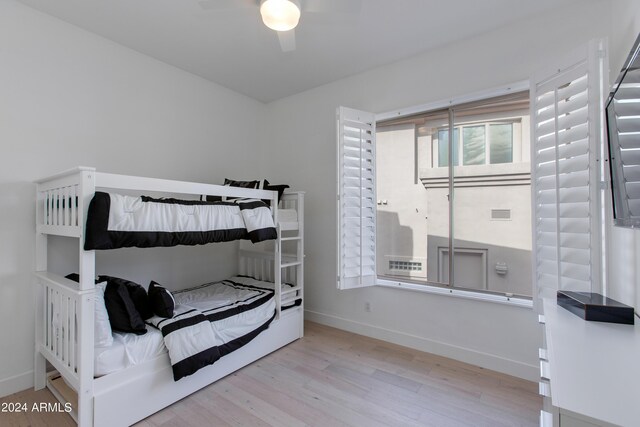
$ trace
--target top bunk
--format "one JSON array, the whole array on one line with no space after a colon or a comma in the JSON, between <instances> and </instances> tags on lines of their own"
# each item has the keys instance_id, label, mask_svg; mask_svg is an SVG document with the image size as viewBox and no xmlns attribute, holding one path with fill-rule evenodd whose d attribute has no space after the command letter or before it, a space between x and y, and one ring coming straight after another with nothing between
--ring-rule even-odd
<instances>
[{"instance_id":1,"label":"top bunk","mask_svg":"<svg viewBox=\"0 0 640 427\"><path fill-rule=\"evenodd\" d=\"M37 187L37 207L36 216L37 232L41 234L72 237L91 241L88 235L95 228L96 206L100 203L92 202L95 195L97 200L115 200L114 204L129 222L124 228L131 227L130 213L146 202L162 209L161 216L166 214L167 205L176 204L183 208L179 210L182 216L176 220L164 218L161 223L148 226L148 216L141 219L145 226L165 232L166 222L183 226L192 219L194 212L204 217L213 215L217 212L237 208L238 213L234 213L234 217L246 209L252 210L242 215L250 221L259 221L266 228L273 227L278 235L283 231L301 229L303 192L288 192L283 194L278 204L278 192L267 190L122 175L99 172L89 167L77 167L36 181ZM178 244L201 244L218 241L228 241L247 237L226 233L213 235L213 240L203 240L198 237L195 242L184 241L180 238L164 242L165 237L148 240L141 246L137 244L126 244L118 247L131 247L174 246ZM217 202L200 202L208 196L217 196L225 201ZM171 195L169 199L151 197L146 193L157 193L163 195ZM84 249L114 249L108 244L104 247L92 245ZM260 235L256 241L275 238L266 233ZM247 231L255 225L247 221ZM218 220L212 217L209 222L219 224ZM102 212L101 222L106 221Z\"/></svg>"}]
</instances>

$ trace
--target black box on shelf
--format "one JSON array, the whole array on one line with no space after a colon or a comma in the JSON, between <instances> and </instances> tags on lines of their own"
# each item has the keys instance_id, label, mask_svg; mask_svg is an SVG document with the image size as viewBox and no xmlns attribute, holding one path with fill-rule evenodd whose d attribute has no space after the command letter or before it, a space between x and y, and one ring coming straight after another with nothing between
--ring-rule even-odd
<instances>
[{"instance_id":1,"label":"black box on shelf","mask_svg":"<svg viewBox=\"0 0 640 427\"><path fill-rule=\"evenodd\" d=\"M634 308L626 305L597 293L570 291L557 291L557 304L580 317L587 320L614 323L629 324L634 325Z\"/></svg>"}]
</instances>

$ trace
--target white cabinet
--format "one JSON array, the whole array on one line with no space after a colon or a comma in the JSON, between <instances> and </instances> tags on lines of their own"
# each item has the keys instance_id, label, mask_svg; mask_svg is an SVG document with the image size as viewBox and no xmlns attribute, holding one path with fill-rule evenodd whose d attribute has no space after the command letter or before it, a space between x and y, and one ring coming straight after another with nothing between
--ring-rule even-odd
<instances>
[{"instance_id":1,"label":"white cabinet","mask_svg":"<svg viewBox=\"0 0 640 427\"><path fill-rule=\"evenodd\" d=\"M540 421L541 426L571 427L612 426L640 426L640 399L637 392L637 385L640 381L640 326L586 321L557 305L554 298L543 301L544 314L539 319L544 331L543 346L539 352L541 373L540 393L545 396Z\"/></svg>"}]
</instances>

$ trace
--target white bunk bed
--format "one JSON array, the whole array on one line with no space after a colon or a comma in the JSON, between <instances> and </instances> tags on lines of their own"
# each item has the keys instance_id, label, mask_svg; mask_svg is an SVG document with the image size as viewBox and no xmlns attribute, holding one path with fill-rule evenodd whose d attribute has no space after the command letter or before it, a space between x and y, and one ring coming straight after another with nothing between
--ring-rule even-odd
<instances>
[{"instance_id":1,"label":"white bunk bed","mask_svg":"<svg viewBox=\"0 0 640 427\"><path fill-rule=\"evenodd\" d=\"M37 181L35 304L35 390L47 387L64 403L78 399L71 414L81 427L129 425L144 418L281 347L303 336L303 304L283 311L281 307L303 297L303 244L304 192L284 193L282 200L284 221L278 221L279 215L277 192L206 184L119 175L97 172L94 168L79 167ZM164 353L143 363L99 377L94 378L94 305L95 251L86 251L83 247L88 206L97 188L101 189L190 195L210 195L271 200L271 209L278 236L267 252L246 250L247 245L239 245L239 274L274 283L276 309L275 318L266 330L244 346L190 376L174 381L168 355ZM47 262L47 238L50 234L78 239L79 272L80 279L78 283L49 272ZM77 394L72 398L53 382L59 375ZM296 247L292 254L283 256L282 245ZM285 280L294 286L283 291L280 286ZM54 368L47 373L47 362Z\"/></svg>"}]
</instances>

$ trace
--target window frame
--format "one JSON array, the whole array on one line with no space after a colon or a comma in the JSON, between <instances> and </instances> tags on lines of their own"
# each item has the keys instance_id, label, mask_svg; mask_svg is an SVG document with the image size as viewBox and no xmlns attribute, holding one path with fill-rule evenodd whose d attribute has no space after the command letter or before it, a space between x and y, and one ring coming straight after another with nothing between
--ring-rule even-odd
<instances>
[{"instance_id":1,"label":"window frame","mask_svg":"<svg viewBox=\"0 0 640 427\"><path fill-rule=\"evenodd\" d=\"M442 285L431 282L412 283L411 279L407 277L401 280L393 279L377 274L374 285L417 292L495 303L530 309L534 307L532 298L516 296L510 294L500 293L482 292ZM487 90L472 93L459 97L445 99L435 102L418 105L404 109L375 114L375 122L413 115L432 110L445 109L451 106L468 103L528 90L530 86L528 79L507 85Z\"/></svg>"},{"instance_id":2,"label":"window frame","mask_svg":"<svg viewBox=\"0 0 640 427\"><path fill-rule=\"evenodd\" d=\"M477 291L470 289L458 288L430 281L414 282L409 277L400 279L377 274L376 285L386 287L431 294L441 295L487 302L503 304L530 309L533 309L533 297L515 295L506 293L494 293L490 291ZM521 81L487 90L475 92L459 97L449 98L434 102L422 104L402 109L375 114L376 122L423 113L423 112L449 108L453 106L511 94L530 90L530 80ZM434 155L432 143L432 163L433 164Z\"/></svg>"},{"instance_id":3,"label":"window frame","mask_svg":"<svg viewBox=\"0 0 640 427\"><path fill-rule=\"evenodd\" d=\"M532 271L532 298L514 297L508 294L495 295L490 293L444 286L431 282L416 284L407 279L399 280L384 277L376 273L376 285L443 295L447 295L532 308L538 308L540 299L546 295L538 285L536 264L537 260L535 253L537 246L536 234L537 228L535 223L537 213L532 211L532 258L533 269ZM424 112L450 108L452 106L512 93L529 89L533 105L534 96L537 92L527 80L518 83L487 91L479 92L459 98L455 98L375 115L375 122L419 114ZM592 92L603 92L603 80L606 76L606 68L603 64L607 58L607 53L601 41L591 41L587 47L587 56L590 70L599 73L597 81L593 83ZM597 240L599 256L593 256L597 272L595 276L599 276L601 289L606 289L606 275L602 273L605 266L606 248L601 239ZM595 218L600 218L603 201L602 196L603 186L599 179L594 181L592 176L589 181L593 187L590 191L594 195L599 195L593 214ZM530 111L531 133L531 157L530 162L532 166L536 161L534 154L535 146L535 111ZM599 127L603 114L601 113L589 122L589 128L592 135L600 135L602 131ZM608 238L603 230L604 226L595 224L589 237L593 240L600 233L604 234L603 239ZM566 57L564 61L568 63L578 54L580 60L584 57L584 48L581 47ZM536 85L548 83L553 79L554 73L549 73L543 80L535 76L532 80ZM534 209L536 205L535 183L532 175L532 191L531 198ZM597 168L592 168L593 174L597 176L601 171ZM453 153L449 149L449 158ZM452 137L449 142L454 142ZM559 70L563 68L553 67ZM434 157L432 152L432 163Z\"/></svg>"},{"instance_id":4,"label":"window frame","mask_svg":"<svg viewBox=\"0 0 640 427\"><path fill-rule=\"evenodd\" d=\"M530 309L534 307L532 298L505 294L499 294L486 291L481 292L468 289L445 286L430 282L426 283L415 283L407 279L399 280L378 276L376 283L377 286L406 290L415 292L453 297L486 302L502 304Z\"/></svg>"},{"instance_id":5,"label":"window frame","mask_svg":"<svg viewBox=\"0 0 640 427\"><path fill-rule=\"evenodd\" d=\"M522 121L520 118L473 121L458 124L455 128L458 132L458 142L454 145L458 150L457 156L454 156L454 160L457 159L459 164L454 164L455 167L469 167L487 165L497 165L517 163L521 162L522 154ZM509 162L495 163L491 163L491 140L489 137L491 125L505 125L507 124L512 125L512 136L511 140L512 160ZM484 125L484 142L485 156L484 163L468 164L464 164L464 128L477 127ZM447 165L440 166L440 133L445 130L448 130L448 126L439 126L436 133L437 138L432 138L431 149L431 168L449 167Z\"/></svg>"}]
</instances>

